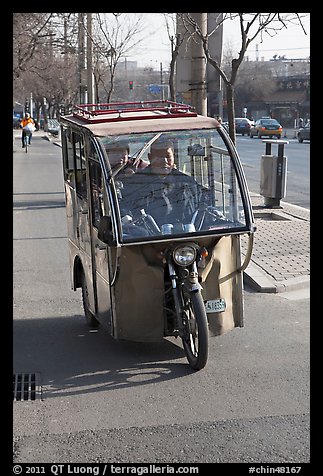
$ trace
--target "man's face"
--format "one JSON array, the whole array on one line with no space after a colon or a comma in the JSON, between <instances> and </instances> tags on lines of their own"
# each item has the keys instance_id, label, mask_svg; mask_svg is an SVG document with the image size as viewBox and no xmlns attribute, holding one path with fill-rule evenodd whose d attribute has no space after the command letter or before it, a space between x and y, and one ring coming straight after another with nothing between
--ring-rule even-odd
<instances>
[{"instance_id":1,"label":"man's face","mask_svg":"<svg viewBox=\"0 0 323 476\"><path fill-rule=\"evenodd\" d=\"M112 149L108 149L108 155L111 166L113 167L127 163L128 159L128 152L127 148L116 148Z\"/></svg>"},{"instance_id":2,"label":"man's face","mask_svg":"<svg viewBox=\"0 0 323 476\"><path fill-rule=\"evenodd\" d=\"M171 147L165 148L156 148L152 150L153 151L147 155L150 161L150 167L154 173L162 174L165 175L169 173L173 169L174 165L174 158L173 151Z\"/></svg>"}]
</instances>

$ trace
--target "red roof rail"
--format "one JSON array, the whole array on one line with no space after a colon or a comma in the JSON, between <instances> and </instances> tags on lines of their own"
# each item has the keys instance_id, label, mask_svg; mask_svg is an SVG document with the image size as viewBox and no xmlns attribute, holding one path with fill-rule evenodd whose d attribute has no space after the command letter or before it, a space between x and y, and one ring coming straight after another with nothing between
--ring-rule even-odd
<instances>
[{"instance_id":1,"label":"red roof rail","mask_svg":"<svg viewBox=\"0 0 323 476\"><path fill-rule=\"evenodd\" d=\"M157 118L155 119L181 117L196 117L197 113L193 110L193 106L168 100L155 100L151 101L147 101L125 102L86 104L75 105L73 109L73 116L81 119L88 123L106 122L125 121ZM130 113L140 113L141 111L143 115L138 114L134 115Z\"/></svg>"}]
</instances>

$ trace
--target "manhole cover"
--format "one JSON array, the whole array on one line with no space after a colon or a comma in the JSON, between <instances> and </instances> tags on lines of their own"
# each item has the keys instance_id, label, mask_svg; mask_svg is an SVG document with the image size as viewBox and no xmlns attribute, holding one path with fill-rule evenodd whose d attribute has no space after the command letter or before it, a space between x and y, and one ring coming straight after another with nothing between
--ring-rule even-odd
<instances>
[{"instance_id":1,"label":"manhole cover","mask_svg":"<svg viewBox=\"0 0 323 476\"><path fill-rule=\"evenodd\" d=\"M41 389L39 383L39 374L35 373L17 373L13 375L13 401L31 401L35 400L39 398L41 399Z\"/></svg>"}]
</instances>

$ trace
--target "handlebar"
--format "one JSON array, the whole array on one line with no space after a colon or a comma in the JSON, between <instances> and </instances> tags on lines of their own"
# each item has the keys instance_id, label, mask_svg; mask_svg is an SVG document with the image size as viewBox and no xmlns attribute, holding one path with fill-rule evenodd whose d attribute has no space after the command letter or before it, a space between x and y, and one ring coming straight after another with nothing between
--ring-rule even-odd
<instances>
[{"instance_id":1,"label":"handlebar","mask_svg":"<svg viewBox=\"0 0 323 476\"><path fill-rule=\"evenodd\" d=\"M124 215L121 220L123 225L130 225L138 229L141 227L143 229L151 236L162 235L169 235L177 233L193 233L202 229L204 223L208 215L212 222L207 226L206 230L215 223L226 223L230 221L213 206L208 206L206 207L202 207L196 210L193 214L190 223L166 223L159 226L153 216L146 213L144 209L141 209L139 217L134 218L130 212Z\"/></svg>"}]
</instances>

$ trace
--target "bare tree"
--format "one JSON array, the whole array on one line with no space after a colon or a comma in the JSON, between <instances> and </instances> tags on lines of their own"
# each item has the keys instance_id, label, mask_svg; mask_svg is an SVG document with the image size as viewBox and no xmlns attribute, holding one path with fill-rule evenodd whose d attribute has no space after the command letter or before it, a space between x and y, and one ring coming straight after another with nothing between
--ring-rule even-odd
<instances>
[{"instance_id":1,"label":"bare tree","mask_svg":"<svg viewBox=\"0 0 323 476\"><path fill-rule=\"evenodd\" d=\"M238 71L247 50L251 42L258 38L262 41L263 35L273 36L279 34L279 31L286 28L291 24L298 24L305 35L306 32L301 19L308 14L290 13L224 13L222 18L216 25L214 29L206 34L203 34L199 26L189 13L181 13L183 23L187 25L187 31L193 31L191 34L195 36L195 40L202 41L204 52L207 60L217 71L221 77L226 88L228 111L229 133L232 140L235 144L234 105L234 87L236 80ZM209 38L223 22L234 19L238 19L241 36L241 41L240 50L236 58L232 58L231 65L231 72L227 74L219 62L214 59L209 48Z\"/></svg>"},{"instance_id":2,"label":"bare tree","mask_svg":"<svg viewBox=\"0 0 323 476\"><path fill-rule=\"evenodd\" d=\"M252 62L246 61L241 66L235 84L235 111L238 115L237 111L242 111L239 114L240 118L244 106L251 101L266 101L266 99L272 95L277 86L273 76L273 73L267 62L259 61Z\"/></svg>"},{"instance_id":3,"label":"bare tree","mask_svg":"<svg viewBox=\"0 0 323 476\"><path fill-rule=\"evenodd\" d=\"M51 20L54 14L52 13L13 13L13 69L14 79L18 78L28 70L30 69L31 61L34 57L37 51L38 47L42 45L44 41L50 39L51 33L48 28Z\"/></svg>"},{"instance_id":4,"label":"bare tree","mask_svg":"<svg viewBox=\"0 0 323 476\"><path fill-rule=\"evenodd\" d=\"M96 24L96 30L92 37L94 49L99 56L104 59L107 65L109 73L109 83L107 88L103 82L104 89L107 91L107 102L110 102L114 89L115 73L116 67L121 58L123 58L143 40L137 39L142 30L143 24L142 15L138 14L114 13L95 14ZM96 82L101 81L97 77Z\"/></svg>"},{"instance_id":5,"label":"bare tree","mask_svg":"<svg viewBox=\"0 0 323 476\"><path fill-rule=\"evenodd\" d=\"M180 48L183 43L188 35L188 31L183 33L184 34L176 33L176 16L172 13L165 13L164 15L166 28L171 45L171 58L169 74L170 99L174 102L176 98L175 79L176 60L178 56Z\"/></svg>"},{"instance_id":6,"label":"bare tree","mask_svg":"<svg viewBox=\"0 0 323 476\"><path fill-rule=\"evenodd\" d=\"M13 95L14 101L23 104L33 96L33 115L39 121L41 115L45 131L48 117L56 117L65 107L65 111L69 111L76 99L78 82L77 29L77 15L70 13L16 13L13 19L14 30L13 39L13 58L14 62Z\"/></svg>"}]
</instances>

